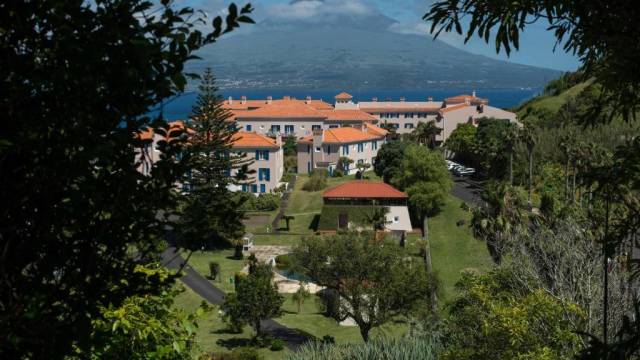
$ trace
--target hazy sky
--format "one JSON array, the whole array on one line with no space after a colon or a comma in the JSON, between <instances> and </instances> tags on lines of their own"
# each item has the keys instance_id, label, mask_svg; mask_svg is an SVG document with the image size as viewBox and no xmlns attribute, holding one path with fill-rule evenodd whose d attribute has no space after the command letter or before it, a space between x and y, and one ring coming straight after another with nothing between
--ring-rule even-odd
<instances>
[{"instance_id":1,"label":"hazy sky","mask_svg":"<svg viewBox=\"0 0 640 360\"><path fill-rule=\"evenodd\" d=\"M403 33L417 34L425 36L425 41L429 41L432 37L428 32L428 26L421 18L435 0L251 0L255 10L253 17L258 22L268 18L272 23L280 21L284 23L294 20L297 26L315 26L324 19L339 14L355 17L377 15L382 14L396 21L388 30ZM462 37L454 33L442 33L439 39L451 45L473 53L513 62L562 70L575 70L579 65L579 60L574 56L565 53L559 45L554 53L555 38L551 32L546 31L547 25L541 21L526 28L525 32L521 34L520 45L520 50L512 53L509 59L504 53L496 54L494 42L487 44L482 40L475 38L464 44ZM213 15L220 14L231 1L217 0L181 0L177 3L187 4L197 9L202 9ZM240 6L247 2L235 0L236 4Z\"/></svg>"}]
</instances>

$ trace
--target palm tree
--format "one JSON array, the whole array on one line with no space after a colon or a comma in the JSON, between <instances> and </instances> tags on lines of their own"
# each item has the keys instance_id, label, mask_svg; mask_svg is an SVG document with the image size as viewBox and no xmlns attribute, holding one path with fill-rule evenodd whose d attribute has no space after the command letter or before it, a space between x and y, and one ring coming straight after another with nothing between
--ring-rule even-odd
<instances>
[{"instance_id":1,"label":"palm tree","mask_svg":"<svg viewBox=\"0 0 640 360\"><path fill-rule=\"evenodd\" d=\"M482 196L485 206L474 208L470 226L475 237L486 241L490 252L495 262L500 264L502 249L508 236L518 227L521 221L520 206L521 205L514 188L504 183L492 183L487 186Z\"/></svg>"},{"instance_id":2,"label":"palm tree","mask_svg":"<svg viewBox=\"0 0 640 360\"><path fill-rule=\"evenodd\" d=\"M535 130L532 125L525 125L525 126L520 135L521 138L526 147L528 156L528 205L531 206L532 204L532 187L533 165L533 152L537 141L536 137Z\"/></svg>"},{"instance_id":3,"label":"palm tree","mask_svg":"<svg viewBox=\"0 0 640 360\"><path fill-rule=\"evenodd\" d=\"M442 129L436 126L434 119L426 123L420 122L417 127L413 130L412 134L417 141L421 144L425 143L424 144L430 148L434 148L435 146L436 136L442 132Z\"/></svg>"}]
</instances>

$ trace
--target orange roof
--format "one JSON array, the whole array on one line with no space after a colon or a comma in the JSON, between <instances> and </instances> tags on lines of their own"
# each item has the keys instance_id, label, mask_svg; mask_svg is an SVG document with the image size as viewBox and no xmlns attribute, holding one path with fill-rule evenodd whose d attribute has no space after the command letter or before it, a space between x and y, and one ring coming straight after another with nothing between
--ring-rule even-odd
<instances>
[{"instance_id":1,"label":"orange roof","mask_svg":"<svg viewBox=\"0 0 640 360\"><path fill-rule=\"evenodd\" d=\"M278 148L276 140L266 136L258 134L254 132L239 132L234 135L232 139L234 148Z\"/></svg>"},{"instance_id":2,"label":"orange roof","mask_svg":"<svg viewBox=\"0 0 640 360\"><path fill-rule=\"evenodd\" d=\"M265 106L284 103L288 103L295 102L308 105L318 110L329 110L333 109L333 105L330 104L321 100L301 100L289 98L282 99L272 99L270 105L267 99L261 100L249 100L233 99L231 103L226 99L223 103L224 107L230 110L254 110Z\"/></svg>"},{"instance_id":3,"label":"orange roof","mask_svg":"<svg viewBox=\"0 0 640 360\"><path fill-rule=\"evenodd\" d=\"M406 199L408 195L385 183L379 182L357 181L353 181L336 186L325 191L322 196L324 199L331 198L389 198Z\"/></svg>"},{"instance_id":4,"label":"orange roof","mask_svg":"<svg viewBox=\"0 0 640 360\"><path fill-rule=\"evenodd\" d=\"M388 131L382 128L375 125L368 123L366 123L364 124L368 133L375 135L382 136L386 136L388 133Z\"/></svg>"},{"instance_id":5,"label":"orange roof","mask_svg":"<svg viewBox=\"0 0 640 360\"><path fill-rule=\"evenodd\" d=\"M455 105L440 109L439 111L441 114L446 113L452 111L463 109L469 106L465 103L461 103L463 104L459 104Z\"/></svg>"},{"instance_id":6,"label":"orange roof","mask_svg":"<svg viewBox=\"0 0 640 360\"><path fill-rule=\"evenodd\" d=\"M345 92L341 92L341 93L335 96L335 99L340 100L348 100L353 98L353 96Z\"/></svg>"},{"instance_id":7,"label":"orange roof","mask_svg":"<svg viewBox=\"0 0 640 360\"><path fill-rule=\"evenodd\" d=\"M449 104L454 104L467 102L467 101L471 103L485 102L489 103L487 99L479 98L474 95L470 95L464 94L463 95L453 96L455 97L450 97L445 99L445 102Z\"/></svg>"},{"instance_id":8,"label":"orange roof","mask_svg":"<svg viewBox=\"0 0 640 360\"><path fill-rule=\"evenodd\" d=\"M323 143L349 143L367 141L381 138L381 135L376 135L362 131L358 129L351 127L343 127L339 128L331 128L323 131ZM300 139L299 142L313 142L313 136L308 136Z\"/></svg>"},{"instance_id":9,"label":"orange roof","mask_svg":"<svg viewBox=\"0 0 640 360\"><path fill-rule=\"evenodd\" d=\"M332 110L330 111L323 111L322 113L327 116L327 121L374 121L378 119L366 112L359 110Z\"/></svg>"},{"instance_id":10,"label":"orange roof","mask_svg":"<svg viewBox=\"0 0 640 360\"><path fill-rule=\"evenodd\" d=\"M242 111L234 116L236 119L243 118L315 118L324 119L327 117L321 112L299 100L283 100L265 105L254 110Z\"/></svg>"},{"instance_id":11,"label":"orange roof","mask_svg":"<svg viewBox=\"0 0 640 360\"><path fill-rule=\"evenodd\" d=\"M168 122L167 137L171 138L173 133L177 130L184 131L185 125L181 119L176 121ZM138 136L143 140L151 140L155 132L154 128L148 127L146 129L142 129L138 131ZM193 130L189 128L185 129L189 134L193 133Z\"/></svg>"}]
</instances>

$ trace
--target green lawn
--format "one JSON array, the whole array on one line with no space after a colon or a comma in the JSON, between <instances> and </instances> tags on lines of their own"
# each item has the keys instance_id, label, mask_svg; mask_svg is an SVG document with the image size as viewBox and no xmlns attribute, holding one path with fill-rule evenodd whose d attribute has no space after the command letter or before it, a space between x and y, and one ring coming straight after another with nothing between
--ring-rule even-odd
<instances>
[{"instance_id":1,"label":"green lawn","mask_svg":"<svg viewBox=\"0 0 640 360\"><path fill-rule=\"evenodd\" d=\"M234 291L234 285L229 281L233 277L235 273L240 271L245 265L245 260L236 260L232 258L234 252L233 249L224 249L226 250L210 251L199 251L193 253L189 261L189 265L197 272L205 276L209 275L209 262L212 261L220 264L220 275L218 279L211 282L217 287L228 293Z\"/></svg>"},{"instance_id":2,"label":"green lawn","mask_svg":"<svg viewBox=\"0 0 640 360\"><path fill-rule=\"evenodd\" d=\"M247 326L241 334L230 333L226 330L226 326L218 314L218 307L213 305L212 310L199 319L195 338L196 348L192 350L195 355L205 352L223 353L229 352L234 348L247 345L253 335L252 330ZM193 312L200 306L202 299L190 289L186 288L186 291L176 297L174 306L187 311ZM259 352L265 360L278 360L283 359L288 349L275 352L263 347Z\"/></svg>"},{"instance_id":3,"label":"green lawn","mask_svg":"<svg viewBox=\"0 0 640 360\"><path fill-rule=\"evenodd\" d=\"M459 208L462 201L452 196L448 196L441 213L429 219L432 262L433 267L437 272L442 282L444 299L450 299L454 293L454 285L460 279L461 269L474 268L480 270L488 270L493 264L484 242L474 239L468 226L471 214ZM466 220L466 225L456 226L457 221L462 219Z\"/></svg>"},{"instance_id":4,"label":"green lawn","mask_svg":"<svg viewBox=\"0 0 640 360\"><path fill-rule=\"evenodd\" d=\"M286 300L283 306L285 313L281 318L277 319L278 322L288 327L300 330L320 339L325 335L329 335L334 337L337 343L361 343L362 339L359 330L358 326L341 326L332 318L326 317L319 312L317 297L313 296L304 303L299 314L297 312L297 305L291 300L292 294L285 294ZM399 337L406 333L408 326L406 322L398 320L389 323L379 328L373 329L370 334L373 338L380 336L391 337Z\"/></svg>"}]
</instances>

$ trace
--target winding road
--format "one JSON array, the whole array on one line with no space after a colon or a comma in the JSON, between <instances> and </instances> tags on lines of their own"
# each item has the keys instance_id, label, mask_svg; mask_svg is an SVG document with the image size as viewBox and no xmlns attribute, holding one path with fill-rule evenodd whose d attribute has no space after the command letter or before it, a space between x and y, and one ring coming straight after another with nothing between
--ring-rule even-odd
<instances>
[{"instance_id":1,"label":"winding road","mask_svg":"<svg viewBox=\"0 0 640 360\"><path fill-rule=\"evenodd\" d=\"M200 296L211 304L218 305L223 302L225 293L221 290L213 285L203 276L193 269L187 264L183 269L183 275L180 280ZM266 319L261 322L263 331L273 337L283 340L286 346L290 349L295 350L303 344L312 338L294 329L289 328L271 319ZM161 254L163 266L168 268L177 270L181 268L185 261L180 252L174 247L170 247Z\"/></svg>"}]
</instances>

